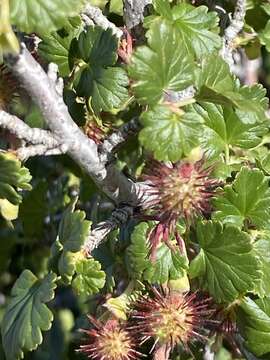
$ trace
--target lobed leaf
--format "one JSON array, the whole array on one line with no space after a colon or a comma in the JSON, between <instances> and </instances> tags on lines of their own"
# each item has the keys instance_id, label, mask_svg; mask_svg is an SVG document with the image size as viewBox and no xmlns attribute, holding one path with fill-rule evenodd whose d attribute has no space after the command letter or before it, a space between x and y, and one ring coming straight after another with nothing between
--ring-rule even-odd
<instances>
[{"instance_id":1,"label":"lobed leaf","mask_svg":"<svg viewBox=\"0 0 270 360\"><path fill-rule=\"evenodd\" d=\"M260 267L260 263L253 249L250 237L245 233L234 226L230 225L223 227L219 222L199 222L196 227L196 232L198 241L201 248L199 253L195 259L190 263L190 273L191 277L195 277L200 276L203 288L207 289L212 297L219 303L233 301L247 292L253 290L255 285L254 282L260 280L261 276Z\"/></svg>"},{"instance_id":2,"label":"lobed leaf","mask_svg":"<svg viewBox=\"0 0 270 360\"><path fill-rule=\"evenodd\" d=\"M270 191L268 185L268 178L264 176L263 172L258 169L250 169L246 167L243 167L232 184L224 186L224 194L214 199L213 203L216 210L213 216L214 220L219 220L225 223L229 223L241 227L244 221L248 221L259 229L262 228L268 227L270 223L270 209L269 205L270 197Z\"/></svg>"},{"instance_id":3,"label":"lobed leaf","mask_svg":"<svg viewBox=\"0 0 270 360\"><path fill-rule=\"evenodd\" d=\"M187 53L194 55L199 59L203 56L221 47L221 40L218 34L218 24L219 20L217 14L214 12L208 12L208 8L205 6L201 6L195 7L186 3L181 3L171 8L167 0L155 0L154 5L156 12L164 19L169 20L173 27L177 29L179 40ZM146 25L151 27L152 18L149 23L146 17Z\"/></svg>"},{"instance_id":4,"label":"lobed leaf","mask_svg":"<svg viewBox=\"0 0 270 360\"><path fill-rule=\"evenodd\" d=\"M48 63L52 62L58 65L59 72L60 76L65 77L70 73L68 58L69 58L69 49L73 38L77 37L81 31L81 23L80 19L76 17L75 19L70 19L68 24L62 29L60 31L56 31L42 37L42 41L38 44L38 52L44 60L45 59Z\"/></svg>"},{"instance_id":5,"label":"lobed leaf","mask_svg":"<svg viewBox=\"0 0 270 360\"><path fill-rule=\"evenodd\" d=\"M83 0L70 0L66 1L56 0L10 0L10 6L11 20L12 24L17 26L19 30L28 33L37 33L40 35L47 35L54 30L59 29L67 24L67 18L78 15L83 5Z\"/></svg>"},{"instance_id":6,"label":"lobed leaf","mask_svg":"<svg viewBox=\"0 0 270 360\"><path fill-rule=\"evenodd\" d=\"M227 147L237 147L245 149L252 148L260 144L263 136L267 134L268 130L268 123L267 121L252 123L243 123L236 112L230 107L222 107L222 106L205 102L202 102L192 105L197 114L201 116L205 125L204 136L201 137L201 144L207 157L212 158L218 157L220 153L225 152Z\"/></svg>"},{"instance_id":7,"label":"lobed leaf","mask_svg":"<svg viewBox=\"0 0 270 360\"><path fill-rule=\"evenodd\" d=\"M11 294L12 298L7 308L1 325L2 339L7 360L18 360L23 358L23 351L31 351L37 348L42 342L42 331L46 331L50 329L53 318L53 314L45 304L51 300L54 296L55 283L57 278L54 273L50 273L40 280L29 270L24 270L13 286Z\"/></svg>"},{"instance_id":8,"label":"lobed leaf","mask_svg":"<svg viewBox=\"0 0 270 360\"><path fill-rule=\"evenodd\" d=\"M129 98L127 88L129 81L126 73L124 69L115 65L117 58L118 38L112 34L112 29L103 30L101 27L96 26L94 27L88 27L85 31L81 33L78 39L73 39L70 47L69 58L69 64L71 69L79 65L80 70L76 72L74 85L78 95L89 99L92 108L97 113L103 110L108 111L121 108Z\"/></svg>"},{"instance_id":9,"label":"lobed leaf","mask_svg":"<svg viewBox=\"0 0 270 360\"><path fill-rule=\"evenodd\" d=\"M168 21L154 22L147 34L148 46L141 46L137 48L133 55L128 69L130 77L135 80L132 86L135 95L139 103L152 105L161 101L168 90L179 91L184 89L193 83L194 79L194 64L192 60L186 52L178 38L177 31L172 27Z\"/></svg>"},{"instance_id":10,"label":"lobed leaf","mask_svg":"<svg viewBox=\"0 0 270 360\"><path fill-rule=\"evenodd\" d=\"M20 161L11 153L0 153L0 199L5 199L9 202L14 205L18 205L22 201L22 197L18 191L22 189L23 190L31 190L31 186L29 183L31 179L31 176L28 169L22 166Z\"/></svg>"},{"instance_id":11,"label":"lobed leaf","mask_svg":"<svg viewBox=\"0 0 270 360\"><path fill-rule=\"evenodd\" d=\"M245 343L248 349L258 356L261 356L270 352L270 298L261 299L254 301L246 296L240 305L240 309L238 319L238 325L246 340Z\"/></svg>"},{"instance_id":12,"label":"lobed leaf","mask_svg":"<svg viewBox=\"0 0 270 360\"><path fill-rule=\"evenodd\" d=\"M192 149L198 145L199 141L199 133L203 130L201 117L194 112L190 112L190 111L178 113L166 106L158 105L142 114L140 120L143 126L143 128L139 135L139 140L144 147L154 153L154 157L158 160L169 161L175 162L181 159L183 155L187 155Z\"/></svg>"},{"instance_id":13,"label":"lobed leaf","mask_svg":"<svg viewBox=\"0 0 270 360\"><path fill-rule=\"evenodd\" d=\"M99 290L103 288L105 284L105 280L106 276L104 271L102 271L100 263L92 258L88 259L83 259L77 262L75 266L76 273L76 277L74 279L72 283L73 288L76 290L79 295L83 294L89 296L98 293Z\"/></svg>"}]
</instances>

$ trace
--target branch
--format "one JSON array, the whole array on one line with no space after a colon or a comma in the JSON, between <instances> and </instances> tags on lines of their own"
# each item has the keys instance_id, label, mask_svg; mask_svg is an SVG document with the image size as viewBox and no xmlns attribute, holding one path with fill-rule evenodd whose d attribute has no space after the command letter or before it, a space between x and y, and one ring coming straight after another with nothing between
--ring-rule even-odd
<instances>
[{"instance_id":1,"label":"branch","mask_svg":"<svg viewBox=\"0 0 270 360\"><path fill-rule=\"evenodd\" d=\"M47 148L53 148L59 146L59 141L48 131L42 129L36 128L32 128L30 127L20 119L14 115L12 115L0 109L0 127L7 129L10 133L14 134L18 138L26 141L32 144L43 144L47 146Z\"/></svg>"},{"instance_id":2,"label":"branch","mask_svg":"<svg viewBox=\"0 0 270 360\"><path fill-rule=\"evenodd\" d=\"M58 147L52 148L48 148L46 145L40 144L36 145L34 145L23 147L22 147L16 150L16 154L18 158L22 161L26 161L27 160L31 157L44 155L45 156L56 155L60 155L65 153L66 151L65 145L61 145Z\"/></svg>"},{"instance_id":3,"label":"branch","mask_svg":"<svg viewBox=\"0 0 270 360\"><path fill-rule=\"evenodd\" d=\"M128 30L131 29L142 22L144 17L143 12L144 14L144 10L147 5L152 3L152 0L123 0L124 4L124 17L126 25Z\"/></svg>"},{"instance_id":4,"label":"branch","mask_svg":"<svg viewBox=\"0 0 270 360\"><path fill-rule=\"evenodd\" d=\"M49 77L42 68L27 50L23 43L21 53L17 56L10 56L5 59L8 65L32 98L34 102L38 105L44 118L54 137L58 139L61 144L65 145L67 152L75 162L79 164L104 192L113 200L117 203L125 202L134 205L138 203L137 187L134 183L112 165L107 166L100 160L98 152L97 145L83 133L73 120L70 115L67 107L60 92L62 86L62 82L56 79L55 72L52 66Z\"/></svg>"},{"instance_id":5,"label":"branch","mask_svg":"<svg viewBox=\"0 0 270 360\"><path fill-rule=\"evenodd\" d=\"M133 213L133 208L129 206L124 206L113 211L111 217L105 221L98 224L91 232L88 239L84 245L83 250L86 256L90 256L91 252L101 244L105 239L108 234L112 231L116 229L125 223Z\"/></svg>"},{"instance_id":6,"label":"branch","mask_svg":"<svg viewBox=\"0 0 270 360\"><path fill-rule=\"evenodd\" d=\"M223 47L221 51L221 54L224 60L229 64L230 68L234 65L233 56L232 57L233 45L233 41L242 30L244 25L244 21L246 12L246 0L237 0L234 13L230 24L225 30L223 40Z\"/></svg>"},{"instance_id":7,"label":"branch","mask_svg":"<svg viewBox=\"0 0 270 360\"><path fill-rule=\"evenodd\" d=\"M87 4L84 9L82 13L82 17L86 24L87 25L95 24L100 26L101 27L105 30L109 28L112 29L113 34L114 34L119 38L121 38L123 34L122 30L117 27L112 23L103 15L102 11L98 8L89 4Z\"/></svg>"},{"instance_id":8,"label":"branch","mask_svg":"<svg viewBox=\"0 0 270 360\"><path fill-rule=\"evenodd\" d=\"M103 161L107 162L108 160L108 155L116 151L120 145L124 143L131 136L135 134L139 131L141 127L138 118L133 118L132 120L125 124L118 130L110 135L107 139L105 139L100 149L100 152L102 160Z\"/></svg>"}]
</instances>

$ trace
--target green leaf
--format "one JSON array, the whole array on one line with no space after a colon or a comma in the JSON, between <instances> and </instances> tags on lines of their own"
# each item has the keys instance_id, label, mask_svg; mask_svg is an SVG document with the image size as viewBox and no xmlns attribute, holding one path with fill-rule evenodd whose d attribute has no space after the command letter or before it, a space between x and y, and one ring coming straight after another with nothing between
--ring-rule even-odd
<instances>
[{"instance_id":1,"label":"green leaf","mask_svg":"<svg viewBox=\"0 0 270 360\"><path fill-rule=\"evenodd\" d=\"M70 68L79 65L80 69L76 74L74 83L76 91L79 96L85 97L90 99L91 106L96 113L100 112L101 110L108 111L121 108L129 97L127 87L129 83L127 75L124 69L119 67L114 66L116 62L117 58L118 38L112 34L112 29L104 30L97 26L93 27L88 27L86 31L81 33L78 39L73 39L70 49L69 60Z\"/></svg>"},{"instance_id":2,"label":"green leaf","mask_svg":"<svg viewBox=\"0 0 270 360\"><path fill-rule=\"evenodd\" d=\"M46 331L50 329L53 318L53 314L45 304L54 297L54 289L57 287L55 283L57 278L54 273L50 273L40 280L29 270L24 270L15 283L11 292L12 298L6 310L1 327L3 344L7 360L18 360L23 358L23 351L31 351L37 348L41 344L43 339L41 331Z\"/></svg>"},{"instance_id":3,"label":"green leaf","mask_svg":"<svg viewBox=\"0 0 270 360\"><path fill-rule=\"evenodd\" d=\"M245 293L254 289L255 282L261 278L260 267L260 263L253 250L250 237L248 235L232 225L228 225L224 227L219 223L209 221L198 223L196 230L197 238L201 249L199 255L191 262L191 275L196 276L201 276L201 283L203 288L207 289L212 297L218 302L231 302Z\"/></svg>"},{"instance_id":4,"label":"green leaf","mask_svg":"<svg viewBox=\"0 0 270 360\"><path fill-rule=\"evenodd\" d=\"M178 247L174 250L173 250L163 243L162 243L157 250L155 259L152 263L145 271L143 276L145 280L152 284L156 283L161 284L169 280L176 280L185 276L185 272L188 267L188 262L185 256L180 254Z\"/></svg>"},{"instance_id":5,"label":"green leaf","mask_svg":"<svg viewBox=\"0 0 270 360\"><path fill-rule=\"evenodd\" d=\"M268 21L265 28L259 33L259 39L262 45L265 45L266 48L269 53L270 49L270 21Z\"/></svg>"},{"instance_id":6,"label":"green leaf","mask_svg":"<svg viewBox=\"0 0 270 360\"><path fill-rule=\"evenodd\" d=\"M177 280L185 276L188 265L188 259L183 255L181 255L177 247L173 250L163 243L158 247L155 258L152 262L149 258L150 248L148 237L151 226L147 223L141 223L135 227L131 237L131 245L127 248L126 257L128 267L131 277L135 279L143 279L152 284L157 283L161 284L169 280Z\"/></svg>"},{"instance_id":7,"label":"green leaf","mask_svg":"<svg viewBox=\"0 0 270 360\"><path fill-rule=\"evenodd\" d=\"M141 279L144 271L152 264L149 259L149 255L150 247L147 241L147 237L149 232L149 227L148 223L142 222L136 226L132 233L131 238L131 243L126 252L127 262L128 268L130 272L131 277L137 279Z\"/></svg>"},{"instance_id":8,"label":"green leaf","mask_svg":"<svg viewBox=\"0 0 270 360\"><path fill-rule=\"evenodd\" d=\"M74 199L65 211L60 223L58 233L59 240L65 250L73 252L77 252L80 251L81 247L84 243L87 236L89 235L91 222L85 219L85 212L78 210L74 211L75 206L77 199Z\"/></svg>"},{"instance_id":9,"label":"green leaf","mask_svg":"<svg viewBox=\"0 0 270 360\"><path fill-rule=\"evenodd\" d=\"M17 26L19 30L28 33L37 33L40 35L46 35L55 30L59 29L67 24L67 18L78 15L83 5L83 0L70 0L66 1L58 0L11 0L10 3L11 20L12 24Z\"/></svg>"},{"instance_id":10,"label":"green leaf","mask_svg":"<svg viewBox=\"0 0 270 360\"><path fill-rule=\"evenodd\" d=\"M238 99L235 93L231 95L236 108L236 112L239 117L243 123L252 123L264 121L269 121L266 116L265 113L268 108L269 102L268 98L266 96L266 89L260 84L255 84L251 86L242 86L237 88L238 94Z\"/></svg>"},{"instance_id":11,"label":"green leaf","mask_svg":"<svg viewBox=\"0 0 270 360\"><path fill-rule=\"evenodd\" d=\"M75 267L76 269L76 276L72 283L72 285L80 296L82 294L89 296L98 293L100 289L104 288L106 276L105 272L101 270L101 266L99 262L94 260L93 257L89 259L84 259L77 262Z\"/></svg>"},{"instance_id":12,"label":"green leaf","mask_svg":"<svg viewBox=\"0 0 270 360\"><path fill-rule=\"evenodd\" d=\"M241 302L239 312L238 321L238 325L246 341L245 343L246 347L256 355L261 356L270 352L270 298L265 298L261 300L254 301L247 297Z\"/></svg>"},{"instance_id":13,"label":"green leaf","mask_svg":"<svg viewBox=\"0 0 270 360\"><path fill-rule=\"evenodd\" d=\"M260 260L262 264L262 277L259 283L258 290L261 297L265 296L270 297L270 239L260 239L254 243L254 248L256 253L260 259Z\"/></svg>"},{"instance_id":14,"label":"green leaf","mask_svg":"<svg viewBox=\"0 0 270 360\"><path fill-rule=\"evenodd\" d=\"M167 90L179 91L184 89L193 83L194 77L194 64L192 60L187 54L178 38L177 31L166 21L153 23L150 30L147 32L148 46L140 46L133 54L129 68L129 74L131 78L135 80L133 86L133 90L138 101L143 104L154 104L162 100Z\"/></svg>"},{"instance_id":15,"label":"green leaf","mask_svg":"<svg viewBox=\"0 0 270 360\"><path fill-rule=\"evenodd\" d=\"M75 205L77 198L68 206L62 218L61 222L59 226L58 235L57 239L63 247L62 252L59 259L58 265L58 269L63 281L68 285L71 281L73 276L76 270L76 264L81 258L80 254L81 248L88 236L89 235L91 222L86 220L85 219L85 212L78 210L74 211Z\"/></svg>"},{"instance_id":16,"label":"green leaf","mask_svg":"<svg viewBox=\"0 0 270 360\"><path fill-rule=\"evenodd\" d=\"M216 54L211 54L203 59L200 72L197 78L197 86L199 91L195 98L199 101L210 102L226 106L231 106L235 108L240 120L244 123L253 123L266 120L265 111L268 106L268 99L265 97L266 91L261 84L256 84L250 87L246 86L239 87L241 86L232 77L228 64Z\"/></svg>"},{"instance_id":17,"label":"green leaf","mask_svg":"<svg viewBox=\"0 0 270 360\"><path fill-rule=\"evenodd\" d=\"M268 132L268 125L266 121L252 124L244 124L234 110L229 107L222 107L222 106L209 103L202 103L193 105L194 109L203 119L205 126L204 136L201 137L201 144L207 157L212 158L218 157L220 153L225 152L228 146L246 149L252 148L260 144L262 140L262 136Z\"/></svg>"},{"instance_id":18,"label":"green leaf","mask_svg":"<svg viewBox=\"0 0 270 360\"><path fill-rule=\"evenodd\" d=\"M38 46L38 51L42 58L46 60L48 63L52 62L57 64L58 66L60 76L64 77L68 75L70 72L68 60L69 52L70 45L73 38L77 37L81 31L81 23L80 19L76 18L70 20L70 25L56 32L43 36L41 42Z\"/></svg>"},{"instance_id":19,"label":"green leaf","mask_svg":"<svg viewBox=\"0 0 270 360\"><path fill-rule=\"evenodd\" d=\"M31 176L28 169L22 166L20 161L11 153L5 153L1 152L0 155L0 198L6 199L14 205L18 205L22 200L22 196L18 192L19 189L27 190L31 190L31 186L29 183L31 179Z\"/></svg>"},{"instance_id":20,"label":"green leaf","mask_svg":"<svg viewBox=\"0 0 270 360\"><path fill-rule=\"evenodd\" d=\"M208 56L203 58L200 71L197 80L197 87L199 88L199 92L196 97L200 101L206 101L217 103L223 105L232 105L231 99L225 95L234 91L235 85L234 81L230 72L230 69L228 65L221 57L216 54L212 54Z\"/></svg>"},{"instance_id":21,"label":"green leaf","mask_svg":"<svg viewBox=\"0 0 270 360\"><path fill-rule=\"evenodd\" d=\"M257 228L263 228L269 226L270 222L270 209L269 205L270 199L270 191L268 185L268 178L264 176L263 172L257 169L250 169L246 167L243 167L232 184L224 186L224 194L214 199L214 206L216 210L213 216L214 220L219 220L225 223L230 223L240 227L242 226L244 221L248 221L252 224L257 226Z\"/></svg>"},{"instance_id":22,"label":"green leaf","mask_svg":"<svg viewBox=\"0 0 270 360\"><path fill-rule=\"evenodd\" d=\"M143 128L139 135L139 139L142 145L147 149L153 152L154 156L157 160L170 161L174 162L179 160L183 155L187 155L192 149L198 145L200 131L203 130L201 117L193 111L193 112L188 111L180 114L172 111L169 107L158 105L147 111L140 118Z\"/></svg>"},{"instance_id":23,"label":"green leaf","mask_svg":"<svg viewBox=\"0 0 270 360\"><path fill-rule=\"evenodd\" d=\"M205 6L201 6L195 7L186 3L182 3L175 6L171 9L167 0L156 0L154 3L155 10L164 18L168 20L172 23L173 27L177 29L179 39L186 52L199 58L221 47L221 39L218 34L218 26L219 20L217 14L214 12L208 12L208 8ZM147 18L146 23L147 25Z\"/></svg>"},{"instance_id":24,"label":"green leaf","mask_svg":"<svg viewBox=\"0 0 270 360\"><path fill-rule=\"evenodd\" d=\"M5 199L0 199L0 213L5 220L10 221L17 219L19 210L19 206L18 205L14 205L7 200Z\"/></svg>"}]
</instances>

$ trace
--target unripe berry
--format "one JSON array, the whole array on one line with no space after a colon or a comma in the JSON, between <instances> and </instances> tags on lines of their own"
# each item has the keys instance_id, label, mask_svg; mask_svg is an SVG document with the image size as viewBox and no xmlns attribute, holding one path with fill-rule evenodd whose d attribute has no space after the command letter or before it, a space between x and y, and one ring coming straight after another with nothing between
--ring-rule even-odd
<instances>
[{"instance_id":1,"label":"unripe berry","mask_svg":"<svg viewBox=\"0 0 270 360\"><path fill-rule=\"evenodd\" d=\"M142 297L135 306L135 309L131 315L134 321L133 329L140 337L141 344L151 339L154 343L151 350L152 352L156 347L168 344L172 349L178 344L182 345L184 349L188 350L188 344L195 339L204 340L205 325L207 324L209 317L213 312L209 307L209 299L202 300L198 300L197 295L192 293L191 295L176 293L171 293L164 296L154 289L153 296Z\"/></svg>"},{"instance_id":2,"label":"unripe berry","mask_svg":"<svg viewBox=\"0 0 270 360\"><path fill-rule=\"evenodd\" d=\"M135 342L128 331L124 326L120 324L118 320L108 320L105 324L95 319L91 316L89 316L89 321L93 324L95 328L90 330L82 330L87 336L85 345L81 345L78 351L83 353L87 355L89 359L104 360L124 360L139 359L142 354L135 350Z\"/></svg>"}]
</instances>

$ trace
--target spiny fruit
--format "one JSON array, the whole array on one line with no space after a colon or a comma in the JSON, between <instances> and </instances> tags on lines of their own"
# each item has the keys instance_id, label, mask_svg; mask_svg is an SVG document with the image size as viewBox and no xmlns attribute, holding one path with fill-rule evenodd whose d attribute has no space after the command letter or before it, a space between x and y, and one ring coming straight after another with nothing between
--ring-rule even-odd
<instances>
[{"instance_id":1,"label":"spiny fruit","mask_svg":"<svg viewBox=\"0 0 270 360\"><path fill-rule=\"evenodd\" d=\"M213 190L220 184L217 180L209 177L212 169L204 167L204 161L201 160L194 163L183 161L170 165L154 161L148 175L143 176L150 188L147 191L153 200L148 206L157 214L156 219L169 225L171 231L174 227L176 222L179 217L183 217L187 219L193 218L195 214L208 212L210 209L209 199L213 196Z\"/></svg>"},{"instance_id":2,"label":"spiny fruit","mask_svg":"<svg viewBox=\"0 0 270 360\"><path fill-rule=\"evenodd\" d=\"M139 359L142 354L135 350L136 342L124 325L121 325L118 320L108 320L104 325L101 321L97 320L91 316L88 317L91 323L96 328L88 330L81 330L87 334L86 344L80 346L79 352L86 354L90 359L103 360L126 360Z\"/></svg>"},{"instance_id":3,"label":"spiny fruit","mask_svg":"<svg viewBox=\"0 0 270 360\"><path fill-rule=\"evenodd\" d=\"M163 295L155 289L153 289L153 296L142 297L135 305L134 311L132 312L131 317L134 321L134 325L130 328L139 335L141 344L151 339L154 341L151 352L157 347L163 345L169 345L172 349L179 344L183 346L184 350L188 350L188 344L197 339L202 340L206 339L204 335L205 327L209 321L209 317L213 312L210 308L209 303L210 299L199 300L196 293L190 294L170 293Z\"/></svg>"}]
</instances>

